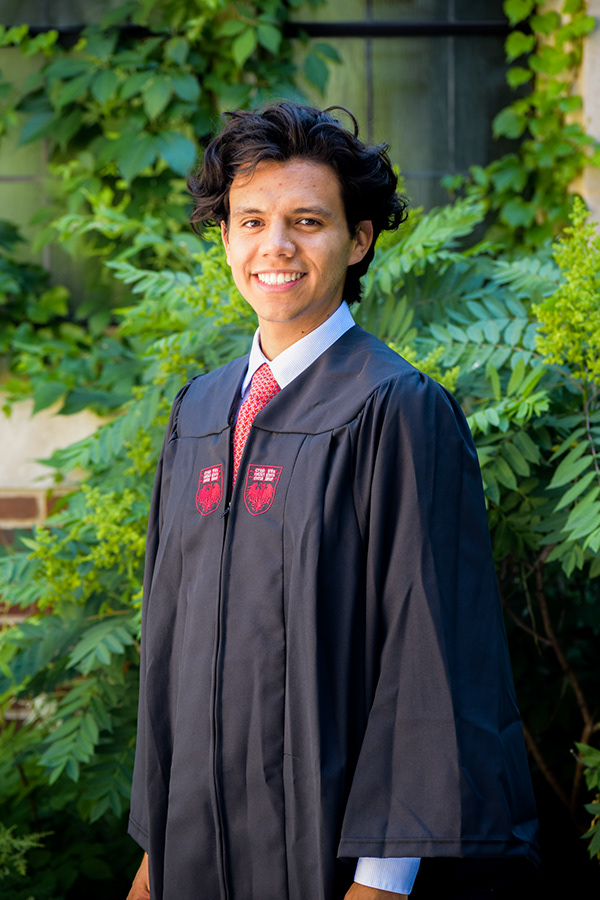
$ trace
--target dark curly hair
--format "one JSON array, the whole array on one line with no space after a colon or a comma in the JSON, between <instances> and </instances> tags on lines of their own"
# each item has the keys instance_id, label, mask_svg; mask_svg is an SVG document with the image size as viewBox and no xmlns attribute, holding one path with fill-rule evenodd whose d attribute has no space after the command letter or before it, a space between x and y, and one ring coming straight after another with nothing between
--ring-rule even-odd
<instances>
[{"instance_id":1,"label":"dark curly hair","mask_svg":"<svg viewBox=\"0 0 600 900\"><path fill-rule=\"evenodd\" d=\"M361 290L360 277L365 274L373 258L375 243L382 230L394 230L406 219L408 200L396 192L397 182L387 151L387 145L368 146L358 139L358 125L353 115L342 107L332 107L324 111L311 107L284 101L258 111L224 112L225 129L209 143L205 151L204 160L197 174L189 177L188 185L194 204L191 219L192 228L198 232L205 226L219 225L229 220L229 188L238 173L251 174L259 163L265 161L285 162L297 157L329 166L338 177L350 236L354 235L360 221L369 220L373 223L373 241L367 253L361 261L349 267L344 287L344 297L349 303L360 302ZM332 110L343 110L354 124L353 134L346 130L332 114Z\"/></svg>"}]
</instances>

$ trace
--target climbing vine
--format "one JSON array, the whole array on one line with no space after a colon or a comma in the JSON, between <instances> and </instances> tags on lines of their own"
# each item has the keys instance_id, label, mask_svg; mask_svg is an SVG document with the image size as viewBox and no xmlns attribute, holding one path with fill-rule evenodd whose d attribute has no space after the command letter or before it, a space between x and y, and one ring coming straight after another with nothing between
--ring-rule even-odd
<instances>
[{"instance_id":1,"label":"climbing vine","mask_svg":"<svg viewBox=\"0 0 600 900\"><path fill-rule=\"evenodd\" d=\"M573 183L587 165L600 165L600 143L587 133L580 119L582 99L575 90L582 57L585 37L595 28L595 19L588 14L586 0L564 0L559 12L546 0L504 0L504 10L513 29L506 42L507 80L518 96L511 104L499 112L493 122L494 137L515 141L515 148L486 167L476 166L471 168L469 177L454 176L444 179L451 191L463 187L468 193L486 200L493 224L487 235L495 242L537 246L560 233L568 221Z\"/></svg>"}]
</instances>

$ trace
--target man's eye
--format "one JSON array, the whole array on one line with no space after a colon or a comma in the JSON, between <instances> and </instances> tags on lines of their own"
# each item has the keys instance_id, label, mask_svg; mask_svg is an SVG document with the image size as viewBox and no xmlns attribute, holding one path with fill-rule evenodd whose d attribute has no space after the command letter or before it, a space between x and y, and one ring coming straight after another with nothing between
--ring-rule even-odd
<instances>
[{"instance_id":1,"label":"man's eye","mask_svg":"<svg viewBox=\"0 0 600 900\"><path fill-rule=\"evenodd\" d=\"M314 226L321 224L318 220L311 218L307 217L304 217L298 221L301 225Z\"/></svg>"},{"instance_id":2,"label":"man's eye","mask_svg":"<svg viewBox=\"0 0 600 900\"><path fill-rule=\"evenodd\" d=\"M248 228L253 228L258 226L262 223L260 221L256 219L251 219L253 220L248 220L244 222L243 223L243 227Z\"/></svg>"}]
</instances>

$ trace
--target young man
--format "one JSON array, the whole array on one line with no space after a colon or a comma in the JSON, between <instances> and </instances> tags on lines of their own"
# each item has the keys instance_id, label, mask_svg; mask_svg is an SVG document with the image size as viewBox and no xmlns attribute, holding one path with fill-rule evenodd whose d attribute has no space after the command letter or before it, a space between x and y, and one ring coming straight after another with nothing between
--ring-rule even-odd
<instances>
[{"instance_id":1,"label":"young man","mask_svg":"<svg viewBox=\"0 0 600 900\"><path fill-rule=\"evenodd\" d=\"M326 112L282 102L259 113L233 112L223 132L208 146L200 176L191 180L195 225L218 224L236 285L257 315L259 326L250 355L187 384L175 401L160 462L149 526L143 633L140 715L130 832L148 853L129 895L133 899L224 900L381 900L409 894L421 857L535 858L536 820L495 581L477 459L464 418L449 394L353 323L346 301L357 302L378 234L403 220L405 205L384 147L366 147Z\"/></svg>"}]
</instances>

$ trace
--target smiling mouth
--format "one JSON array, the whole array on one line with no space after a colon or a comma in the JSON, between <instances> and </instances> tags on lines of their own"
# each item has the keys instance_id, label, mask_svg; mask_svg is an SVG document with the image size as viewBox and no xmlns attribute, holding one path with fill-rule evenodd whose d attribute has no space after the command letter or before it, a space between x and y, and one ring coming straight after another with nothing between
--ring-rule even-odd
<instances>
[{"instance_id":1,"label":"smiling mouth","mask_svg":"<svg viewBox=\"0 0 600 900\"><path fill-rule=\"evenodd\" d=\"M306 273L302 272L285 273L279 272L260 272L256 274L257 279L262 283L268 285L280 285L297 281L304 277Z\"/></svg>"}]
</instances>

